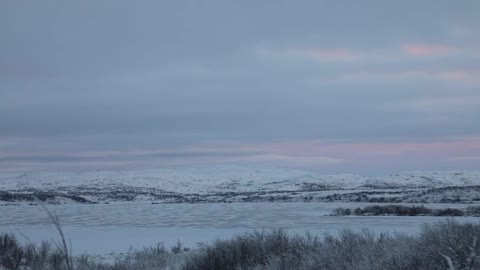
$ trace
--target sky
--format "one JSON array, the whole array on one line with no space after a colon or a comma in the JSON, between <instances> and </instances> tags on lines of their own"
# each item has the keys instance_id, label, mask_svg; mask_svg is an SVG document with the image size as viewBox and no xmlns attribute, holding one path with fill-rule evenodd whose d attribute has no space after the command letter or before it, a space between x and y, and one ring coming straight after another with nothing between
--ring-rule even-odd
<instances>
[{"instance_id":1,"label":"sky","mask_svg":"<svg viewBox=\"0 0 480 270\"><path fill-rule=\"evenodd\" d=\"M124 0L42 1L0 1L0 172L83 170L115 170L220 164L245 164L298 168L324 172L352 172L367 173L418 170L480 170L480 0L447 1L442 0L408 1L320 1L234 1L228 0L128 1Z\"/></svg>"}]
</instances>

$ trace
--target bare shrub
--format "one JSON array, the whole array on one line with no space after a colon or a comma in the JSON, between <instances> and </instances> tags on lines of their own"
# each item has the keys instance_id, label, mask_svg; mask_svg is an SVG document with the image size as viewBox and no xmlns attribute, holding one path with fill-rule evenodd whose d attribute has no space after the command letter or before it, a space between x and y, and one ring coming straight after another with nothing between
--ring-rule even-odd
<instances>
[{"instance_id":1,"label":"bare shrub","mask_svg":"<svg viewBox=\"0 0 480 270\"><path fill-rule=\"evenodd\" d=\"M480 207L478 206L470 206L468 207L467 207L465 211L466 213L466 215L471 216L480 216Z\"/></svg>"},{"instance_id":2,"label":"bare shrub","mask_svg":"<svg viewBox=\"0 0 480 270\"><path fill-rule=\"evenodd\" d=\"M480 262L477 254L480 254L480 247L475 243L480 236L480 224L461 224L451 219L432 225L425 226L423 232L418 240L419 246L419 251L425 259L420 264L425 268L428 261L429 267L424 269L436 269L431 266L436 266L442 269L452 268L448 264L448 260L438 260L439 253L443 257L448 257L453 265L454 269L480 269Z\"/></svg>"},{"instance_id":3,"label":"bare shrub","mask_svg":"<svg viewBox=\"0 0 480 270\"><path fill-rule=\"evenodd\" d=\"M25 254L25 252L23 248L12 234L4 234L0 236L0 265L5 268L14 270L19 269L22 263L22 260Z\"/></svg>"},{"instance_id":4,"label":"bare shrub","mask_svg":"<svg viewBox=\"0 0 480 270\"><path fill-rule=\"evenodd\" d=\"M437 209L432 209L422 206L415 206L393 205L374 205L361 208L350 209L346 208L337 208L332 211L332 215L339 216L353 215L362 216L380 216L384 215L405 216L455 216L474 215L478 215L474 212L480 213L480 210L474 208L468 209L464 211L460 209L453 208Z\"/></svg>"},{"instance_id":5,"label":"bare shrub","mask_svg":"<svg viewBox=\"0 0 480 270\"><path fill-rule=\"evenodd\" d=\"M415 236L410 236L399 234L375 234L369 231L357 232L346 230L334 235L326 235L322 237L313 236L308 234L304 236L290 235L281 230L254 232L237 236L230 240L221 240L187 251L178 244L171 249L167 249L161 244L148 248L131 252L109 264L101 263L88 256L72 257L71 268L77 270L151 270L155 269L166 270L221 270L225 269L260 270L344 270L348 269L363 270L433 270L437 269L464 270L480 269L480 247L477 243L480 238L480 224L461 224L450 219L433 225L424 226L421 233ZM22 245L11 234L0 234L0 269L17 270L69 270L61 246L53 248L51 244L45 242L38 246L31 244Z\"/></svg>"},{"instance_id":6,"label":"bare shrub","mask_svg":"<svg viewBox=\"0 0 480 270\"><path fill-rule=\"evenodd\" d=\"M276 264L286 262L289 255L300 259L307 249L313 247L318 238L310 237L288 236L285 231L279 230L275 230L268 233L263 231L259 232L249 233L238 236L231 240L217 240L214 244L202 248L198 254L189 258L187 261L184 269L188 270L215 269L252 269L253 267L266 266L273 260L277 260Z\"/></svg>"},{"instance_id":7,"label":"bare shrub","mask_svg":"<svg viewBox=\"0 0 480 270\"><path fill-rule=\"evenodd\" d=\"M478 255L480 251L475 239L480 238L480 225L472 224L460 224L450 220L433 225L425 227L420 235L416 236L382 234L378 235L368 231L359 232L343 231L336 235L327 235L321 239L308 240L298 236L279 235L274 232L269 235L264 233L249 234L238 236L231 240L219 241L206 247L190 259L185 266L185 270L227 269L284 270L315 270L319 269L334 270L347 269L370 270L404 270L424 269L422 270L448 269L450 263L443 257L448 257L453 265L454 269L480 269L479 259Z\"/></svg>"}]
</instances>

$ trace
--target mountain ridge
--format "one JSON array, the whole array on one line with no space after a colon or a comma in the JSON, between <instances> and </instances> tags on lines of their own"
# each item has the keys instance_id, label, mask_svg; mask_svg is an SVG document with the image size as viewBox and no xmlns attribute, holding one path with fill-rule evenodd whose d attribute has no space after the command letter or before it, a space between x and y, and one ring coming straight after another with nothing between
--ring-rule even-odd
<instances>
[{"instance_id":1,"label":"mountain ridge","mask_svg":"<svg viewBox=\"0 0 480 270\"><path fill-rule=\"evenodd\" d=\"M90 201L94 202L124 200L140 200L166 202L219 202L228 202L242 200L271 200L295 198L306 201L310 198L319 198L323 200L329 195L340 195L348 200L356 200L360 193L375 192L387 195L393 192L406 192L411 189L417 191L435 189L446 191L448 187L471 187L480 186L480 171L409 172L378 177L371 177L354 174L322 174L305 171L271 167L232 166L225 166L168 168L148 170L116 171L70 172L25 173L0 176L0 193L4 194L4 202L8 198L12 201L21 200L23 194L34 194L27 200L35 200L39 195L46 200L60 196L71 199L75 201ZM347 197L348 192L356 195Z\"/></svg>"}]
</instances>

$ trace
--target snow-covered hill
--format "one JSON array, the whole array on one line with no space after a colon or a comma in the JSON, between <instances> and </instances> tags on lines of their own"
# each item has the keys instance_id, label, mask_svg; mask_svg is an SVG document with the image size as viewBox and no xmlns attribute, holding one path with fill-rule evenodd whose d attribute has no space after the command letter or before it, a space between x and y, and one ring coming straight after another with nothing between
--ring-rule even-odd
<instances>
[{"instance_id":1,"label":"snow-covered hill","mask_svg":"<svg viewBox=\"0 0 480 270\"><path fill-rule=\"evenodd\" d=\"M222 194L230 194L241 195L245 193L257 193L261 195L286 192L352 191L442 188L452 186L475 186L480 185L480 171L413 172L377 177L370 177L353 174L342 174L324 175L305 171L288 169L245 166L204 166L202 167L181 167L134 171L59 172L8 174L0 175L0 192L21 193L35 192L48 193L62 193L87 199L99 200L99 194L103 194L102 200L106 198L107 194L116 193L108 198L115 198L120 192L127 199L136 194L135 199L148 197L152 200L176 195L218 196Z\"/></svg>"}]
</instances>

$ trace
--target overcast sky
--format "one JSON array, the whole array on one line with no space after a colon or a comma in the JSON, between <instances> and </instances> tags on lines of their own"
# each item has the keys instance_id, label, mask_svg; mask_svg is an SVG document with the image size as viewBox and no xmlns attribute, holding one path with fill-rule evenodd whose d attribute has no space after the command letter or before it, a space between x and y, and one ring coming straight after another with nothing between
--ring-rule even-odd
<instances>
[{"instance_id":1,"label":"overcast sky","mask_svg":"<svg viewBox=\"0 0 480 270\"><path fill-rule=\"evenodd\" d=\"M383 1L231 1L225 0L209 1L34 1L0 1L0 172L152 168L169 166L211 164L251 164L301 168L325 172L393 172L407 170L480 169L480 1Z\"/></svg>"}]
</instances>

